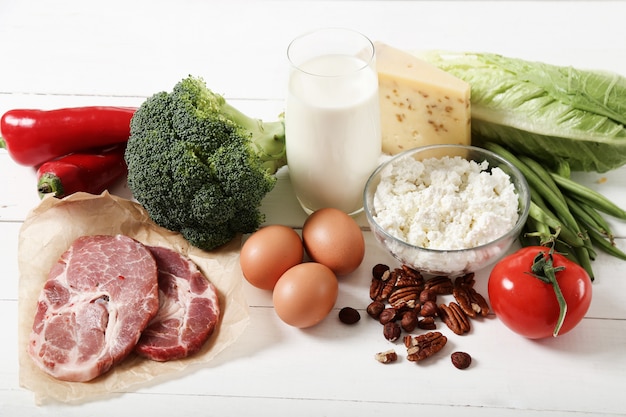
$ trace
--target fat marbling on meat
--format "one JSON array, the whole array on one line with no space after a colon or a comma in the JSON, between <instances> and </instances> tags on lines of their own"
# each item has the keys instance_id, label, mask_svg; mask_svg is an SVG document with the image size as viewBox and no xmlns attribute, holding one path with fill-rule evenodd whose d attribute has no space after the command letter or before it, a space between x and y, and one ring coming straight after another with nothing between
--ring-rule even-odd
<instances>
[{"instance_id":1,"label":"fat marbling on meat","mask_svg":"<svg viewBox=\"0 0 626 417\"><path fill-rule=\"evenodd\" d=\"M136 347L136 352L143 356L156 361L165 361L184 358L199 351L213 332L219 319L220 313L220 306L217 291L215 287L189 258L167 248L150 246L149 248L156 259L159 272L159 285L160 307L156 316L144 331Z\"/></svg>"},{"instance_id":2,"label":"fat marbling on meat","mask_svg":"<svg viewBox=\"0 0 626 417\"><path fill-rule=\"evenodd\" d=\"M156 262L150 251L142 244L126 236L91 235L77 238L51 269L39 298L28 347L28 353L40 368L57 379L78 382L89 381L106 372L132 352L144 329L159 309L157 270Z\"/></svg>"}]
</instances>

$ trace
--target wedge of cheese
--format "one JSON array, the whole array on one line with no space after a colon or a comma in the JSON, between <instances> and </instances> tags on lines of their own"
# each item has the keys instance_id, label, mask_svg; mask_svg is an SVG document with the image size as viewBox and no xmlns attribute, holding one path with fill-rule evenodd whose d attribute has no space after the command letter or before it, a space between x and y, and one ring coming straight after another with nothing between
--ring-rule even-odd
<instances>
[{"instance_id":1,"label":"wedge of cheese","mask_svg":"<svg viewBox=\"0 0 626 417\"><path fill-rule=\"evenodd\" d=\"M392 47L378 41L375 45L376 61L379 85L382 138L382 151L391 155L420 146L439 144L471 144L470 85L464 81L424 61L409 53Z\"/></svg>"}]
</instances>

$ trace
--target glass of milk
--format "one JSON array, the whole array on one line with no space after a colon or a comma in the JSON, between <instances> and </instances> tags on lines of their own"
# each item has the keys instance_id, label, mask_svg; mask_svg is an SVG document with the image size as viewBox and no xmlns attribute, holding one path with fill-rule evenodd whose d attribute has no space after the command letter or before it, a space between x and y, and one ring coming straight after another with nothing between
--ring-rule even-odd
<instances>
[{"instance_id":1,"label":"glass of milk","mask_svg":"<svg viewBox=\"0 0 626 417\"><path fill-rule=\"evenodd\" d=\"M378 88L374 46L366 36L351 30L339 28L326 28L304 34L292 41L288 47L287 54L291 65L285 114L287 159L290 179L300 204L307 213L326 207L333 207L350 214L356 214L363 209L363 192L367 179L378 164L381 151L381 136Z\"/></svg>"}]
</instances>

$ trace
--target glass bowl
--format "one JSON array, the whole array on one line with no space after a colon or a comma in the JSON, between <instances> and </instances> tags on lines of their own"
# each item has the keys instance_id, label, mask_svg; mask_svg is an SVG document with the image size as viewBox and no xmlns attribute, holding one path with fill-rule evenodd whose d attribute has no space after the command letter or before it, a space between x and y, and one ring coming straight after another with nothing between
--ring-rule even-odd
<instances>
[{"instance_id":1,"label":"glass bowl","mask_svg":"<svg viewBox=\"0 0 626 417\"><path fill-rule=\"evenodd\" d=\"M412 149L396 155L379 166L368 179L364 191L364 209L368 223L377 241L391 253L399 261L425 274L436 275L457 276L480 270L494 263L505 255L517 238L527 219L530 203L530 190L525 178L518 169L509 162L491 151L479 147L460 145L433 145ZM377 220L377 206L381 207L380 196L375 196L381 180L391 175L392 168L406 158L412 158L418 161L434 158L440 159L445 156L453 157L459 156L467 160L479 163L485 161L489 164L483 171L489 171L497 166L509 177L518 200L517 219L509 230L490 237L476 246L450 249L455 246L438 245L437 249L419 246L409 243L391 232L391 228L385 229ZM444 228L442 240L446 240L447 228Z\"/></svg>"}]
</instances>

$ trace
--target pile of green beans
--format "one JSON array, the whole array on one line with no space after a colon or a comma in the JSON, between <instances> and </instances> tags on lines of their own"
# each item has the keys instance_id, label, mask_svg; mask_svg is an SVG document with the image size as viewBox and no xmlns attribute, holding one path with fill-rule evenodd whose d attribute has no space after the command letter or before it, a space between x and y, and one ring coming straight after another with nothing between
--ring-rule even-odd
<instances>
[{"instance_id":1,"label":"pile of green beans","mask_svg":"<svg viewBox=\"0 0 626 417\"><path fill-rule=\"evenodd\" d=\"M528 219L520 236L520 241L523 246L540 245L554 245L556 250L583 267L594 280L591 262L596 259L598 249L622 260L626 260L626 254L615 245L613 234L609 225L602 213L621 219L626 221L626 212L600 193L570 179L570 172L567 163L563 162L553 170L547 168L536 160L524 155L516 155L501 145L491 142L485 142L482 146L506 159L521 171L530 186L531 202Z\"/></svg>"}]
</instances>

